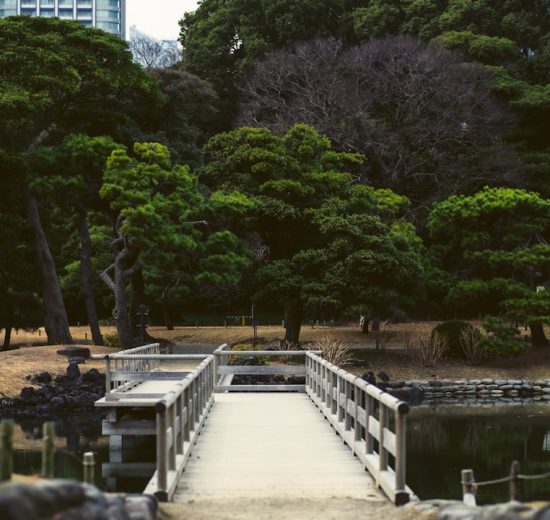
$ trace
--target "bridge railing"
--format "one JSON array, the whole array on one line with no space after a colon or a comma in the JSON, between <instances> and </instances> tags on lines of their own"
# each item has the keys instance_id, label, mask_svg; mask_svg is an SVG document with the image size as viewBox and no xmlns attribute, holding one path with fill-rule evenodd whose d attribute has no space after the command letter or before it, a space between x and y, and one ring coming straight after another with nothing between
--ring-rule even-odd
<instances>
[{"instance_id":1,"label":"bridge railing","mask_svg":"<svg viewBox=\"0 0 550 520\"><path fill-rule=\"evenodd\" d=\"M159 381L166 380L179 381L187 374L188 370L167 370L162 368L163 361L170 365L178 361L203 360L208 356L201 354L172 354L170 346L166 346L155 343L104 355L93 355L91 359L104 360L106 381L105 400L117 400L122 396L136 398L148 396L134 392L128 395L128 391L145 381Z\"/></svg>"},{"instance_id":2,"label":"bridge railing","mask_svg":"<svg viewBox=\"0 0 550 520\"><path fill-rule=\"evenodd\" d=\"M249 391L259 391L263 392L272 391L305 392L305 384L288 384L284 383L278 384L231 384L234 375L267 376L306 376L305 360L307 351L303 350L290 351L264 350L235 351L231 350L225 344L214 351L215 363L216 392ZM265 365L259 364L251 365L229 364L229 358L250 357L257 357L259 356L266 357L272 360L278 357L302 359L305 363L297 365L289 365L285 364L277 365Z\"/></svg>"},{"instance_id":3,"label":"bridge railing","mask_svg":"<svg viewBox=\"0 0 550 520\"><path fill-rule=\"evenodd\" d=\"M353 452L361 461L380 487L397 506L408 502L413 494L406 484L406 417L409 410L408 404L396 398L315 354L308 351L306 358L306 392Z\"/></svg>"},{"instance_id":4,"label":"bridge railing","mask_svg":"<svg viewBox=\"0 0 550 520\"><path fill-rule=\"evenodd\" d=\"M168 501L172 499L180 477L188 461L191 450L195 444L214 399L214 357L210 354L199 365L196 369L175 385L173 389L155 404L156 422L156 471L146 487L144 494L154 494L160 501Z\"/></svg>"}]
</instances>

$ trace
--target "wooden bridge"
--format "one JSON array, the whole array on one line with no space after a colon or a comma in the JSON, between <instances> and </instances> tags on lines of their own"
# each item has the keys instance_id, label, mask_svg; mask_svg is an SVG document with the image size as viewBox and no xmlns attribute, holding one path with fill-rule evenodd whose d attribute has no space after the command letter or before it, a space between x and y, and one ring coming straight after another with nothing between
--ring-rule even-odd
<instances>
[{"instance_id":1,"label":"wooden bridge","mask_svg":"<svg viewBox=\"0 0 550 520\"><path fill-rule=\"evenodd\" d=\"M104 478L113 479L152 475L144 491L164 501L191 501L198 498L279 497L345 497L375 500L386 499L399 506L416 497L406 485L406 417L408 405L325 360L314 351L232 351L224 344L211 354L182 354L169 347L152 344L105 356L93 356L106 362L106 395L95 406L108 408L107 418L103 424L103 433L110 438L110 461L102 467ZM232 384L235 375L277 375L282 384ZM239 365L228 362L243 356L249 359L268 358L273 362L267 365ZM147 439L155 441L156 460L148 460L141 444ZM287 384L289 376L301 384Z\"/></svg>"}]
</instances>

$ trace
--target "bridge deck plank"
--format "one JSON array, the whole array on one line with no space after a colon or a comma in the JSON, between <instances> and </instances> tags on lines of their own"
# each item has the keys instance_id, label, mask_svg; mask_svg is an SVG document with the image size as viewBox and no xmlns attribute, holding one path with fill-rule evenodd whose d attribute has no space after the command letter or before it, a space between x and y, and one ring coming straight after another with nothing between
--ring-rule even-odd
<instances>
[{"instance_id":1,"label":"bridge deck plank","mask_svg":"<svg viewBox=\"0 0 550 520\"><path fill-rule=\"evenodd\" d=\"M306 394L251 394L230 393L216 394L215 401L202 433L191 455L191 459L180 481L174 500L181 503L198 500L243 497L262 498L287 496L291 498L308 497L347 497L378 501L386 500L377 490L372 479L334 431Z\"/></svg>"}]
</instances>

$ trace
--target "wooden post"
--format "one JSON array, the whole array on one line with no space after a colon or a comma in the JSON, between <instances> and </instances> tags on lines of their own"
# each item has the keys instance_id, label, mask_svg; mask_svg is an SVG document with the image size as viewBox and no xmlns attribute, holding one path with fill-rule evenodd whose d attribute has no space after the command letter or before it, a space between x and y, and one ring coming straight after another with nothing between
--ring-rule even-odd
<instances>
[{"instance_id":1,"label":"wooden post","mask_svg":"<svg viewBox=\"0 0 550 520\"><path fill-rule=\"evenodd\" d=\"M183 443L189 442L190 438L190 420L191 410L189 404L189 387L186 387L183 392L183 405L186 409L186 417L185 422L183 428ZM185 454L185 449L184 452Z\"/></svg>"},{"instance_id":2,"label":"wooden post","mask_svg":"<svg viewBox=\"0 0 550 520\"><path fill-rule=\"evenodd\" d=\"M338 424L344 420L344 411L341 405L340 395L344 393L344 389L346 382L344 378L339 374L336 377L337 381L336 382L337 393L336 408L335 412L337 413L337 418Z\"/></svg>"},{"instance_id":3,"label":"wooden post","mask_svg":"<svg viewBox=\"0 0 550 520\"><path fill-rule=\"evenodd\" d=\"M41 474L43 478L53 478L54 474L55 440L54 422L45 422L43 425L43 436L42 459L42 469Z\"/></svg>"},{"instance_id":4,"label":"wooden post","mask_svg":"<svg viewBox=\"0 0 550 520\"><path fill-rule=\"evenodd\" d=\"M219 356L214 351L213 366L213 387L214 391L217 384L217 376L219 360Z\"/></svg>"},{"instance_id":5,"label":"wooden post","mask_svg":"<svg viewBox=\"0 0 550 520\"><path fill-rule=\"evenodd\" d=\"M176 422L177 417L176 402L173 402L168 409L167 414L168 415L169 427L171 430L172 441L170 449L168 451L169 460L168 461L168 466L170 470L175 470L176 468L177 445Z\"/></svg>"},{"instance_id":6,"label":"wooden post","mask_svg":"<svg viewBox=\"0 0 550 520\"><path fill-rule=\"evenodd\" d=\"M85 483L93 485L95 480L95 460L93 452L85 452L83 456L83 480Z\"/></svg>"},{"instance_id":7,"label":"wooden post","mask_svg":"<svg viewBox=\"0 0 550 520\"><path fill-rule=\"evenodd\" d=\"M365 392L365 448L367 455L372 454L374 450L374 441L369 429L370 427L370 420L374 412L373 398L369 394Z\"/></svg>"},{"instance_id":8,"label":"wooden post","mask_svg":"<svg viewBox=\"0 0 550 520\"><path fill-rule=\"evenodd\" d=\"M365 391L355 386L354 391L354 400L355 404L354 419L354 447L353 451L355 455L356 453L355 443L361 441L361 425L359 422L359 411L360 407L364 407L365 397Z\"/></svg>"},{"instance_id":9,"label":"wooden post","mask_svg":"<svg viewBox=\"0 0 550 520\"><path fill-rule=\"evenodd\" d=\"M106 374L105 372L106 390L106 394L110 393L111 389L111 368L110 357L107 355L105 358L105 366Z\"/></svg>"},{"instance_id":10,"label":"wooden post","mask_svg":"<svg viewBox=\"0 0 550 520\"><path fill-rule=\"evenodd\" d=\"M0 481L10 480L12 475L13 469L13 421L6 421L1 423L0 424Z\"/></svg>"},{"instance_id":11,"label":"wooden post","mask_svg":"<svg viewBox=\"0 0 550 520\"><path fill-rule=\"evenodd\" d=\"M518 461L513 461L511 465L510 474L510 500L521 501L522 490L521 481L519 478L520 470L520 465Z\"/></svg>"},{"instance_id":12,"label":"wooden post","mask_svg":"<svg viewBox=\"0 0 550 520\"><path fill-rule=\"evenodd\" d=\"M157 455L156 453L157 471L157 488L160 492L158 496L159 500L163 501L163 499L167 494L167 473L168 469L167 464L168 458L167 441L167 425L166 408L165 403L161 402L156 405Z\"/></svg>"},{"instance_id":13,"label":"wooden post","mask_svg":"<svg viewBox=\"0 0 550 520\"><path fill-rule=\"evenodd\" d=\"M351 430L351 415L348 410L348 402L351 401L352 387L351 383L346 379L344 384L345 390L345 399L344 410L345 426L345 430L347 431ZM353 401L356 405L357 400L354 395Z\"/></svg>"},{"instance_id":14,"label":"wooden post","mask_svg":"<svg viewBox=\"0 0 550 520\"><path fill-rule=\"evenodd\" d=\"M474 482L475 482L473 470L469 469L461 470L461 479L463 494L463 499L464 503L468 503L470 505L471 501L472 501L471 497L474 496L474 501L475 503L474 486Z\"/></svg>"},{"instance_id":15,"label":"wooden post","mask_svg":"<svg viewBox=\"0 0 550 520\"><path fill-rule=\"evenodd\" d=\"M409 409L408 405L401 403L397 409L395 418L396 422L395 430L396 440L395 467L395 484L396 488L395 499L396 505L402 505L408 502L410 498L406 488L406 414L408 413Z\"/></svg>"},{"instance_id":16,"label":"wooden post","mask_svg":"<svg viewBox=\"0 0 550 520\"><path fill-rule=\"evenodd\" d=\"M388 467L388 453L387 449L384 444L384 429L387 428L389 420L388 411L385 405L381 402L379 402L379 468L380 472L387 471Z\"/></svg>"}]
</instances>

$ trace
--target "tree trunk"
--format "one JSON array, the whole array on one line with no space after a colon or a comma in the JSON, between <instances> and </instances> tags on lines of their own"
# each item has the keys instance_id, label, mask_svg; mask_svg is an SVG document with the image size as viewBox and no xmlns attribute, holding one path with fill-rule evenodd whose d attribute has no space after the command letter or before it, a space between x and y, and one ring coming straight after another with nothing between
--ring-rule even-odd
<instances>
[{"instance_id":1,"label":"tree trunk","mask_svg":"<svg viewBox=\"0 0 550 520\"><path fill-rule=\"evenodd\" d=\"M71 336L65 307L53 258L42 226L36 201L29 188L25 187L24 194L27 216L32 229L34 246L36 254L38 267L41 276L44 310L44 322L49 344L72 344L73 340Z\"/></svg>"},{"instance_id":2,"label":"tree trunk","mask_svg":"<svg viewBox=\"0 0 550 520\"><path fill-rule=\"evenodd\" d=\"M371 328L372 332L379 332L380 330L380 317L378 316L374 316L372 319L372 326Z\"/></svg>"},{"instance_id":3,"label":"tree trunk","mask_svg":"<svg viewBox=\"0 0 550 520\"><path fill-rule=\"evenodd\" d=\"M362 333L364 334L368 334L369 330L369 326L370 320L369 320L365 318L362 324Z\"/></svg>"},{"instance_id":4,"label":"tree trunk","mask_svg":"<svg viewBox=\"0 0 550 520\"><path fill-rule=\"evenodd\" d=\"M11 339L12 325L10 324L6 324L5 329L5 334L4 341L2 347L0 351L5 351L9 350Z\"/></svg>"},{"instance_id":5,"label":"tree trunk","mask_svg":"<svg viewBox=\"0 0 550 520\"><path fill-rule=\"evenodd\" d=\"M303 309L302 302L298 300L287 302L285 310L285 335L284 340L289 343L294 344L300 343L299 342L300 331L303 317Z\"/></svg>"},{"instance_id":6,"label":"tree trunk","mask_svg":"<svg viewBox=\"0 0 550 520\"><path fill-rule=\"evenodd\" d=\"M103 337L100 330L96 307L95 296L93 284L92 250L92 245L85 211L79 211L77 218L77 222L80 234L81 246L80 256L81 266L81 275L82 289L85 301L89 325L94 345L104 345Z\"/></svg>"},{"instance_id":7,"label":"tree trunk","mask_svg":"<svg viewBox=\"0 0 550 520\"><path fill-rule=\"evenodd\" d=\"M167 330L174 330L174 326L170 315L169 307L165 299L163 299L165 298L161 299L161 306L163 317L164 324Z\"/></svg>"},{"instance_id":8,"label":"tree trunk","mask_svg":"<svg viewBox=\"0 0 550 520\"><path fill-rule=\"evenodd\" d=\"M134 336L129 315L126 294L126 277L124 273L125 269L123 264L124 260L121 253L115 261L114 280L115 312L115 320L120 343L123 348L132 348L134 345Z\"/></svg>"},{"instance_id":9,"label":"tree trunk","mask_svg":"<svg viewBox=\"0 0 550 520\"><path fill-rule=\"evenodd\" d=\"M542 323L530 323L529 326L531 334L531 346L541 347L548 346L548 340L545 335Z\"/></svg>"},{"instance_id":10,"label":"tree trunk","mask_svg":"<svg viewBox=\"0 0 550 520\"><path fill-rule=\"evenodd\" d=\"M131 280L132 296L130 321L132 326L136 331L139 326L140 322L138 315L141 305L145 303L145 284L142 271L140 268L132 274Z\"/></svg>"}]
</instances>

